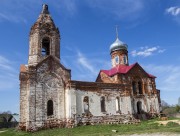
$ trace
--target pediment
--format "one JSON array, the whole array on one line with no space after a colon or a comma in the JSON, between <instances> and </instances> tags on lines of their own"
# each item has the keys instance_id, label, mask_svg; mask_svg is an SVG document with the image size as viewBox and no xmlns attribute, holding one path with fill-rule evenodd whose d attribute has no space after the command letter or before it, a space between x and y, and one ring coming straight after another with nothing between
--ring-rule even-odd
<instances>
[{"instance_id":1,"label":"pediment","mask_svg":"<svg viewBox=\"0 0 180 136\"><path fill-rule=\"evenodd\" d=\"M60 68L63 70L67 71L71 71L68 69L67 69L61 64L59 59L55 57L50 55L50 56L47 57L40 62L36 65L37 72L39 71L43 71L47 70L45 71L49 70L53 71Z\"/></svg>"},{"instance_id":2,"label":"pediment","mask_svg":"<svg viewBox=\"0 0 180 136\"><path fill-rule=\"evenodd\" d=\"M111 77L110 77L103 72L101 70L96 80L96 82L100 82L109 83L113 82Z\"/></svg>"},{"instance_id":3,"label":"pediment","mask_svg":"<svg viewBox=\"0 0 180 136\"><path fill-rule=\"evenodd\" d=\"M132 70L129 70L128 74L130 74L134 76L143 77L149 77L148 73L147 73L137 62L135 66L130 69Z\"/></svg>"},{"instance_id":4,"label":"pediment","mask_svg":"<svg viewBox=\"0 0 180 136\"><path fill-rule=\"evenodd\" d=\"M42 61L36 65L36 67L37 77L38 81L43 81L44 83L45 77L52 76L55 78L60 79L64 80L62 81L64 82L68 82L66 81L70 80L70 73L71 71L65 68L59 61L59 60L52 56L49 56ZM49 81L51 79L50 77Z\"/></svg>"}]
</instances>

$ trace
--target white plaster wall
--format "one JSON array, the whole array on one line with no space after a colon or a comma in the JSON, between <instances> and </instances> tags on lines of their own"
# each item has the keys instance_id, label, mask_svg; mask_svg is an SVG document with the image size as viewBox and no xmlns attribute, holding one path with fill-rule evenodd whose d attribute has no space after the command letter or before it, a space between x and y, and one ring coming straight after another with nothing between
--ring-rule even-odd
<instances>
[{"instance_id":1,"label":"white plaster wall","mask_svg":"<svg viewBox=\"0 0 180 136\"><path fill-rule=\"evenodd\" d=\"M66 117L72 117L72 114L80 115L81 116L83 112L84 114L83 100L85 96L88 96L89 98L89 110L92 114L94 116L105 116L106 114L113 115L119 115L119 113L116 113L116 97L119 97L120 109L122 114L128 114L128 110L130 114L131 113L132 113L131 101L130 97L120 97L117 93L113 92L112 93L111 95L107 95L100 93L88 91L78 90L74 90L73 88L69 90L67 88L66 93ZM100 99L103 95L105 98L105 104L106 112L101 112L101 108ZM76 111L74 111L74 106L76 109Z\"/></svg>"},{"instance_id":2,"label":"white plaster wall","mask_svg":"<svg viewBox=\"0 0 180 136\"><path fill-rule=\"evenodd\" d=\"M66 109L65 107L66 111L66 118L73 118L74 116L72 115L76 114L77 111L75 110L77 109L76 106L77 106L76 103L76 91L73 89L69 89L68 87L65 91L65 105Z\"/></svg>"}]
</instances>

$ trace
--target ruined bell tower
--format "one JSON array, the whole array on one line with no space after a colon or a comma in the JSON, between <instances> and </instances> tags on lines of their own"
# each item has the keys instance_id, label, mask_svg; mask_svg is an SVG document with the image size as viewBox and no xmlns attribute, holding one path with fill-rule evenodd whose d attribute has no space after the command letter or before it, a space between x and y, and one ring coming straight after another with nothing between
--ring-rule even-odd
<instances>
[{"instance_id":1,"label":"ruined bell tower","mask_svg":"<svg viewBox=\"0 0 180 136\"><path fill-rule=\"evenodd\" d=\"M19 128L23 130L30 131L39 129L45 127L49 127L50 123L55 120L61 120L66 118L65 95L65 91L67 84L70 79L70 70L65 68L60 61L60 34L58 29L55 25L51 16L48 10L48 5L44 4L41 12L37 20L33 25L30 30L29 43L29 56L27 65L21 65L19 78L20 82L20 119Z\"/></svg>"},{"instance_id":2,"label":"ruined bell tower","mask_svg":"<svg viewBox=\"0 0 180 136\"><path fill-rule=\"evenodd\" d=\"M35 65L45 58L50 55L54 56L59 59L60 59L60 35L59 30L55 25L48 10L48 5L44 4L41 12L37 20L31 28L29 40L29 54L28 65Z\"/></svg>"}]
</instances>

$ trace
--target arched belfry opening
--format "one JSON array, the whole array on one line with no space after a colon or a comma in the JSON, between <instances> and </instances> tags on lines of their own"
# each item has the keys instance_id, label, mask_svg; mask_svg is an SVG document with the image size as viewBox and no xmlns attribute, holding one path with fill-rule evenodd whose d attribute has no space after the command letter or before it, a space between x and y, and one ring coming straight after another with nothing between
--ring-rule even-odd
<instances>
[{"instance_id":1,"label":"arched belfry opening","mask_svg":"<svg viewBox=\"0 0 180 136\"><path fill-rule=\"evenodd\" d=\"M53 101L51 100L50 99L47 103L47 116L49 116L53 115Z\"/></svg>"},{"instance_id":2,"label":"arched belfry opening","mask_svg":"<svg viewBox=\"0 0 180 136\"><path fill-rule=\"evenodd\" d=\"M143 102L139 101L137 103L137 114L141 114L142 110L142 103Z\"/></svg>"},{"instance_id":3,"label":"arched belfry opening","mask_svg":"<svg viewBox=\"0 0 180 136\"><path fill-rule=\"evenodd\" d=\"M41 55L44 56L50 55L50 39L47 37L43 39L42 42Z\"/></svg>"}]
</instances>

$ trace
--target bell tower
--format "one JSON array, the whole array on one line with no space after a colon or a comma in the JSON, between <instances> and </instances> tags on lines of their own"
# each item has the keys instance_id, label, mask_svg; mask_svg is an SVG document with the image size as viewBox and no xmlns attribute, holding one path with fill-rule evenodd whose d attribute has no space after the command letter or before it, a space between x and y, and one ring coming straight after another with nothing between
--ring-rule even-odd
<instances>
[{"instance_id":1,"label":"bell tower","mask_svg":"<svg viewBox=\"0 0 180 136\"><path fill-rule=\"evenodd\" d=\"M28 65L35 65L48 56L51 55L59 59L60 59L60 33L58 29L55 25L51 16L48 10L48 5L44 4L41 12L37 20L31 28L29 39L29 54Z\"/></svg>"},{"instance_id":2,"label":"bell tower","mask_svg":"<svg viewBox=\"0 0 180 136\"><path fill-rule=\"evenodd\" d=\"M127 65L127 66L129 65L128 58L128 52L127 48L128 48L127 44L126 44L119 40L118 31L116 26L116 38L115 42L111 44L110 49L110 53L111 57L112 67L116 67L118 65Z\"/></svg>"}]
</instances>

